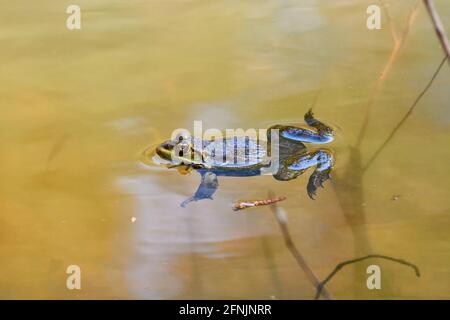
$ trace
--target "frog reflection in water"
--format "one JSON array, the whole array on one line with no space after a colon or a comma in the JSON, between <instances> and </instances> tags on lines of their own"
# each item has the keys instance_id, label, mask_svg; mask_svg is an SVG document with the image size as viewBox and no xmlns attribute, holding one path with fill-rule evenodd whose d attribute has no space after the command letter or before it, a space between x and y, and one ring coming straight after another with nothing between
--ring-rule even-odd
<instances>
[{"instance_id":1,"label":"frog reflection in water","mask_svg":"<svg viewBox=\"0 0 450 320\"><path fill-rule=\"evenodd\" d=\"M312 129L300 128L292 126L277 125L270 127L267 131L267 143L260 143L256 140L248 137L228 137L211 140L197 140L185 133L177 135L175 139L164 142L156 147L156 154L163 159L169 168L176 168L188 171L195 170L201 174L201 182L195 194L180 205L185 207L189 202L205 199L211 199L218 187L218 176L239 177L257 176L263 174L272 168L273 161L277 161L276 169L271 172L276 180L286 181L295 179L309 168L316 167L310 176L307 186L307 193L311 199L315 198L317 187L323 187L324 182L329 179L333 164L332 154L329 150L321 149L310 151L306 148L305 143L325 144L334 140L332 128L315 119L311 110L304 115L305 121ZM271 143L273 139L278 140L277 144ZM275 131L277 135L276 139L272 137ZM277 148L278 152L272 152Z\"/></svg>"}]
</instances>

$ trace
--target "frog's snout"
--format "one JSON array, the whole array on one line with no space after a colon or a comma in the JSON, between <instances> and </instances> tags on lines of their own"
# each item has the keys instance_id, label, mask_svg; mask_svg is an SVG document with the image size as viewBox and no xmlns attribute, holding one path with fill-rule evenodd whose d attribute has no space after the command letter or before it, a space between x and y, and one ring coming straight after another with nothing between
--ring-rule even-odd
<instances>
[{"instance_id":1,"label":"frog's snout","mask_svg":"<svg viewBox=\"0 0 450 320\"><path fill-rule=\"evenodd\" d=\"M160 146L160 148L170 150L172 150L174 146L174 143L171 141L170 140L163 142Z\"/></svg>"},{"instance_id":2,"label":"frog's snout","mask_svg":"<svg viewBox=\"0 0 450 320\"><path fill-rule=\"evenodd\" d=\"M174 147L174 143L171 141L169 140L162 143L158 146L156 148L156 152L160 157L164 159L169 160L171 159L171 153Z\"/></svg>"}]
</instances>

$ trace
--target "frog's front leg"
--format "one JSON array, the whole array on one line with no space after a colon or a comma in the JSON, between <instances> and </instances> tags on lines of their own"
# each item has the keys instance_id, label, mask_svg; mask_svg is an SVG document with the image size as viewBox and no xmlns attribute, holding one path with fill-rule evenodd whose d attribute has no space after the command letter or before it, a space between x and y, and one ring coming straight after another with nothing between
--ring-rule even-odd
<instances>
[{"instance_id":1,"label":"frog's front leg","mask_svg":"<svg viewBox=\"0 0 450 320\"><path fill-rule=\"evenodd\" d=\"M184 207L189 203L193 201L196 201L204 199L212 199L212 195L214 194L218 187L218 182L217 175L211 172L200 172L201 176L201 182L197 190L193 196L187 199L181 203L181 206Z\"/></svg>"},{"instance_id":2,"label":"frog's front leg","mask_svg":"<svg viewBox=\"0 0 450 320\"><path fill-rule=\"evenodd\" d=\"M333 157L330 151L323 149L321 149L316 151L304 154L300 156L294 156L287 159L284 162L280 167L280 169L274 177L279 180L290 180L295 178L311 167L315 167L314 171L309 178L307 186L307 192L309 197L314 200L316 193L317 187L323 187L323 183L330 178L330 174L333 164Z\"/></svg>"}]
</instances>

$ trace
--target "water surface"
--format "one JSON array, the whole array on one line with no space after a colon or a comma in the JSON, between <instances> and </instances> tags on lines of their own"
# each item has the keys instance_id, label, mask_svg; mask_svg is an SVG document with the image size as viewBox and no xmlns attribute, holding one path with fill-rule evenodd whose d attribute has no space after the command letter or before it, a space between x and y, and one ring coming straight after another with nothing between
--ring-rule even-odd
<instances>
[{"instance_id":1,"label":"water surface","mask_svg":"<svg viewBox=\"0 0 450 320\"><path fill-rule=\"evenodd\" d=\"M450 74L446 65L425 97L379 158L363 173L361 168L397 123L426 84L443 56L424 8L420 7L405 43L374 100L365 137L357 147L357 140L373 88L394 46L386 19L381 30L369 31L366 27L366 7L374 1L150 1L78 1L82 14L82 30L68 31L65 26L67 3L47 0L36 3L22 0L5 3L0 13L0 85L0 298L214 298L311 299L315 292L284 245L277 223L267 207L236 213L230 209L232 201L242 198L265 198L269 189L288 198L281 205L287 211L292 238L316 274L323 279L338 262L374 252L406 259L420 266L423 276L417 279L409 268L376 259L344 270L327 287L336 298L450 298L450 234L449 162L450 112L448 106ZM307 176L281 183L269 176L246 178L222 178L214 201L205 200L182 208L178 205L195 191L201 177L195 173L185 175L160 167L147 167L139 162L143 149L167 139L175 128L192 128L194 120L202 120L205 128L264 128L277 123L303 124L303 114L313 105L317 116L337 128L337 137L331 146L337 158L333 178L312 202L306 195ZM389 13L400 35L415 0L390 1ZM374 263L382 266L382 291L366 289L366 266ZM82 290L67 291L65 268L74 263L82 269ZM450 3L436 1L445 25L450 25Z\"/></svg>"}]
</instances>

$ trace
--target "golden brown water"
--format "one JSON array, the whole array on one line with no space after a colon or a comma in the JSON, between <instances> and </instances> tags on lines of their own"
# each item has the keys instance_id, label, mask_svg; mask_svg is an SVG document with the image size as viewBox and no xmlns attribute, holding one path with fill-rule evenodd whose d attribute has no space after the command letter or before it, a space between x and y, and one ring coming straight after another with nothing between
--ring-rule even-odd
<instances>
[{"instance_id":1,"label":"golden brown water","mask_svg":"<svg viewBox=\"0 0 450 320\"><path fill-rule=\"evenodd\" d=\"M9 1L0 12L0 102L0 298L218 298L311 299L315 292L284 245L277 223L267 207L235 213L229 207L238 198L265 198L269 189L289 198L281 204L288 213L292 238L316 274L323 279L340 261L375 252L406 259L420 266L422 277L417 279L409 268L386 261L372 260L344 269L327 287L335 298L450 298L450 232L449 164L450 110L448 106L450 75L447 65L400 131L363 176L358 164L359 155L364 165L423 89L443 56L424 8L419 6L417 17L372 106L367 132L360 146L355 148L372 89L394 46L385 16L382 30L366 30L366 7L374 1L172 1L76 1L82 11L82 30L68 31L65 26L67 4L48 1ZM318 97L314 108L318 117L338 128L337 138L332 144L337 160L333 183L328 182L315 201L308 200L305 190L307 177L281 183L269 176L249 178L222 178L214 201L204 200L180 209L179 203L196 191L199 174L183 176L172 170L139 164L141 151L168 138L174 128L192 128L193 120L202 120L205 127L228 128L264 128L275 123L303 123L302 116ZM389 10L400 35L415 1L392 1ZM66 290L66 268L73 263L82 267L82 290ZM382 269L382 290L366 289L366 266L377 263ZM436 1L445 25L450 26L450 2Z\"/></svg>"}]
</instances>

